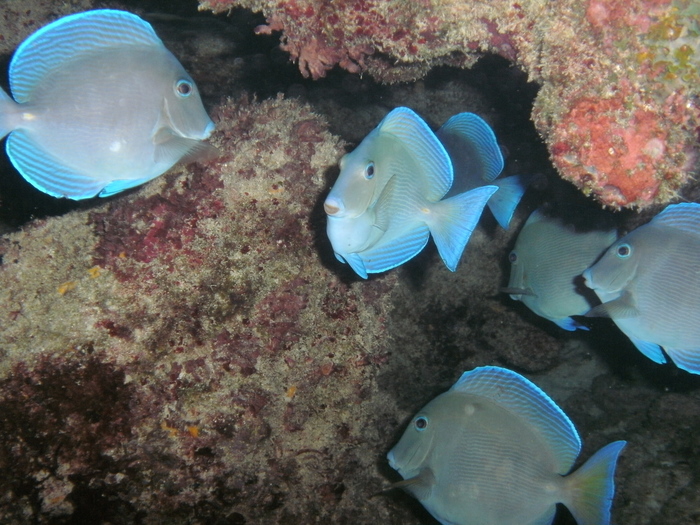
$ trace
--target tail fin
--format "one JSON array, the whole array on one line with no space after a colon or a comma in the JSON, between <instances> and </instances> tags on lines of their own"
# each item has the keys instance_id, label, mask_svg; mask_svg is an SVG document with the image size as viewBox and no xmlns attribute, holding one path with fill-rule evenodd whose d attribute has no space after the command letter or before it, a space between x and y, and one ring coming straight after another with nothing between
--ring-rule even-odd
<instances>
[{"instance_id":1,"label":"tail fin","mask_svg":"<svg viewBox=\"0 0 700 525\"><path fill-rule=\"evenodd\" d=\"M440 255L444 263L451 271L455 271L464 250L488 200L498 190L497 186L490 185L480 187L436 203L432 207L432 217L427 223L438 249Z\"/></svg>"},{"instance_id":2,"label":"tail fin","mask_svg":"<svg viewBox=\"0 0 700 525\"><path fill-rule=\"evenodd\" d=\"M529 177L518 175L495 180L494 182L499 188L495 195L489 200L488 205L491 211L499 224L503 229L507 229L514 212L524 193L527 187Z\"/></svg>"},{"instance_id":3,"label":"tail fin","mask_svg":"<svg viewBox=\"0 0 700 525\"><path fill-rule=\"evenodd\" d=\"M600 450L581 467L567 478L569 501L563 502L571 512L579 525L610 525L610 511L614 494L614 473L619 454L626 445L626 441L617 441L609 444Z\"/></svg>"},{"instance_id":4,"label":"tail fin","mask_svg":"<svg viewBox=\"0 0 700 525\"><path fill-rule=\"evenodd\" d=\"M16 128L16 117L19 105L0 87L0 139L8 134Z\"/></svg>"}]
</instances>

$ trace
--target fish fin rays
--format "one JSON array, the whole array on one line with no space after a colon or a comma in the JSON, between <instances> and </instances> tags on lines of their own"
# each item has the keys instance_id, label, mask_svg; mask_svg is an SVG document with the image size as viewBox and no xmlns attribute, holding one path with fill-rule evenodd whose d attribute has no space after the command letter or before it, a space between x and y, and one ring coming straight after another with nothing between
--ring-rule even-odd
<instances>
[{"instance_id":1,"label":"fish fin rays","mask_svg":"<svg viewBox=\"0 0 700 525\"><path fill-rule=\"evenodd\" d=\"M433 487L435 483L435 479L431 469L429 468L423 468L417 476L397 482L392 484L390 488L401 488L414 495L419 500L425 500L429 498L432 492Z\"/></svg>"},{"instance_id":2,"label":"fish fin rays","mask_svg":"<svg viewBox=\"0 0 700 525\"><path fill-rule=\"evenodd\" d=\"M696 236L700 236L700 204L696 203L680 203L667 206L664 210L653 219L651 223L655 225L664 225L678 229Z\"/></svg>"},{"instance_id":3,"label":"fish fin rays","mask_svg":"<svg viewBox=\"0 0 700 525\"><path fill-rule=\"evenodd\" d=\"M578 329L586 331L590 329L578 321L570 317L558 319L550 319L561 328L568 331L574 331Z\"/></svg>"},{"instance_id":4,"label":"fish fin rays","mask_svg":"<svg viewBox=\"0 0 700 525\"><path fill-rule=\"evenodd\" d=\"M6 145L7 153L12 163L24 178L39 190L57 198L65 197L77 200L87 199L96 196L105 185L105 181L95 179L71 170L46 152L32 140L28 133L23 130L16 130L8 137Z\"/></svg>"},{"instance_id":5,"label":"fish fin rays","mask_svg":"<svg viewBox=\"0 0 700 525\"><path fill-rule=\"evenodd\" d=\"M451 389L454 390L480 396L493 401L520 418L529 422L553 450L557 463L555 467L557 472L563 475L569 472L580 452L581 442L578 434L572 422L550 397L537 386L522 376L508 369L486 365L464 373Z\"/></svg>"},{"instance_id":6,"label":"fish fin rays","mask_svg":"<svg viewBox=\"0 0 700 525\"><path fill-rule=\"evenodd\" d=\"M363 260L359 254L355 253L346 254L341 256L336 253L336 257L342 262L349 264L354 271L362 278L367 279L368 277L368 273Z\"/></svg>"},{"instance_id":7,"label":"fish fin rays","mask_svg":"<svg viewBox=\"0 0 700 525\"><path fill-rule=\"evenodd\" d=\"M16 102L25 103L36 86L51 71L77 56L90 54L119 45L162 46L162 42L149 24L133 14L123 11L106 9L89 11L63 17L35 32L19 46L11 61L9 75L12 92Z\"/></svg>"},{"instance_id":8,"label":"fish fin rays","mask_svg":"<svg viewBox=\"0 0 700 525\"><path fill-rule=\"evenodd\" d=\"M494 184L498 186L498 191L488 200L488 206L496 220L503 229L507 229L514 213L515 209L519 203L527 187L527 182L525 176L516 175L494 181Z\"/></svg>"},{"instance_id":9,"label":"fish fin rays","mask_svg":"<svg viewBox=\"0 0 700 525\"><path fill-rule=\"evenodd\" d=\"M419 165L421 170L428 180L426 198L431 201L436 201L442 198L452 186L453 180L453 168L451 160L444 147L426 123L414 112L408 108L400 107L390 112L382 121L377 128L378 132L390 134L398 138Z\"/></svg>"},{"instance_id":10,"label":"fish fin rays","mask_svg":"<svg viewBox=\"0 0 700 525\"><path fill-rule=\"evenodd\" d=\"M556 509L556 505L552 505L542 516L529 525L551 525L555 517L557 508Z\"/></svg>"},{"instance_id":11,"label":"fish fin rays","mask_svg":"<svg viewBox=\"0 0 700 525\"><path fill-rule=\"evenodd\" d=\"M694 374L700 374L700 348L683 349L671 348L663 348L675 364L680 368Z\"/></svg>"},{"instance_id":12,"label":"fish fin rays","mask_svg":"<svg viewBox=\"0 0 700 525\"><path fill-rule=\"evenodd\" d=\"M126 190L134 188L143 184L159 176L158 174L138 179L125 179L112 181L105 186L99 194L100 197L108 197Z\"/></svg>"},{"instance_id":13,"label":"fish fin rays","mask_svg":"<svg viewBox=\"0 0 700 525\"><path fill-rule=\"evenodd\" d=\"M464 250L488 200L497 190L497 186L484 186L475 189L438 202L433 205L431 215L435 216L427 222L432 234L439 253L444 263L451 271L455 271Z\"/></svg>"},{"instance_id":14,"label":"fish fin rays","mask_svg":"<svg viewBox=\"0 0 700 525\"><path fill-rule=\"evenodd\" d=\"M658 364L666 363L667 360L663 353L661 347L657 344L632 337L626 334L638 350L644 355L653 361Z\"/></svg>"},{"instance_id":15,"label":"fish fin rays","mask_svg":"<svg viewBox=\"0 0 700 525\"><path fill-rule=\"evenodd\" d=\"M447 139L452 136L455 143L464 142L470 149L474 150L474 154L479 158L480 170L479 176L483 181L490 182L497 178L504 166L503 156L492 128L480 117L476 114L465 112L453 116L440 128L436 134L440 140Z\"/></svg>"},{"instance_id":16,"label":"fish fin rays","mask_svg":"<svg viewBox=\"0 0 700 525\"><path fill-rule=\"evenodd\" d=\"M396 267L411 259L423 249L428 241L430 232L427 226L423 223L417 223L411 228L397 233L392 240L382 240L379 246L363 251L361 257L367 273L377 273L386 271Z\"/></svg>"},{"instance_id":17,"label":"fish fin rays","mask_svg":"<svg viewBox=\"0 0 700 525\"><path fill-rule=\"evenodd\" d=\"M619 455L627 443L624 441L617 441L609 444L600 450L576 471L566 478L568 500L563 502L570 511L579 525L608 525L610 521L610 511L614 494L614 473Z\"/></svg>"},{"instance_id":18,"label":"fish fin rays","mask_svg":"<svg viewBox=\"0 0 700 525\"><path fill-rule=\"evenodd\" d=\"M592 308L584 315L587 317L608 317L613 319L627 319L637 317L641 314L634 304L630 292L623 292L621 296L611 301L606 302Z\"/></svg>"},{"instance_id":19,"label":"fish fin rays","mask_svg":"<svg viewBox=\"0 0 700 525\"><path fill-rule=\"evenodd\" d=\"M219 151L216 147L197 139L192 139L173 134L171 130L165 129L161 129L154 136L155 147L154 156L154 160L156 164L160 164L169 168L178 162L187 163L197 161L212 160L220 155Z\"/></svg>"}]
</instances>

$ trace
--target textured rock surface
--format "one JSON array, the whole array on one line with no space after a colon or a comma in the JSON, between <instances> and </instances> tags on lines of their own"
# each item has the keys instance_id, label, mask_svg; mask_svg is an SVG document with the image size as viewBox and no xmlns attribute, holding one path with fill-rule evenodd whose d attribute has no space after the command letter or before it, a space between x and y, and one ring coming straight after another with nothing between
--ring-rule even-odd
<instances>
[{"instance_id":1,"label":"textured rock surface","mask_svg":"<svg viewBox=\"0 0 700 525\"><path fill-rule=\"evenodd\" d=\"M317 117L296 103L274 100L258 104L241 101L220 107L213 117L220 125L213 142L225 153L219 161L166 175L141 190L92 209L33 224L3 240L2 293L2 470L13 474L1 480L5 516L81 516L99 509L85 507L91 496L118 502L132 519L145 514L151 523L182 519L189 512L206 516L222 505L241 506L251 523L273 517L291 523L306 523L313 513L322 522L352 519L354 510L340 501L345 491L358 491L367 476L353 476L351 470L363 471L373 477L376 454L368 454L357 444L378 443L380 426L356 424L371 415L384 419L383 432L393 432L397 421L379 406L373 371L387 360L380 345L393 279L347 285L318 259L316 236L322 229L318 205L324 171L336 163L340 146Z\"/></svg>"},{"instance_id":2,"label":"textured rock surface","mask_svg":"<svg viewBox=\"0 0 700 525\"><path fill-rule=\"evenodd\" d=\"M0 240L0 488L0 523L130 523L305 524L313 523L414 525L434 522L414 499L397 491L370 498L397 477L383 459L414 412L453 383L464 370L489 363L524 372L547 391L575 421L584 441L583 460L612 439L629 439L618 470L614 518L619 524L664 525L698 522L699 378L648 362L608 321L596 320L590 333L565 333L497 291L507 283L507 254L526 216L540 204L585 205L580 195L555 177L527 123L528 108L521 95L532 90L515 68L478 66L470 71L445 68L412 85L378 86L365 76L333 74L319 83L281 77L287 58L245 42L240 24L250 16L239 12L233 18L188 16L155 27L197 81L219 127L212 139L224 155L212 163L181 167L139 189L112 199L86 202L71 214L32 221ZM454 275L445 269L432 247L399 269L361 282L331 255L321 202L335 177L344 139L355 144L395 105L411 105L435 127L457 111L476 111L493 124L507 158L506 172L538 174L507 233L486 213ZM651 217L647 214L618 214L619 224L629 227ZM4 160L2 178L25 184ZM295 94L314 105L270 96L278 91ZM2 187L0 198L13 205L18 196ZM555 525L573 525L573 520L562 511ZM131 2L128 6L154 10L153 3ZM261 93L259 102L240 93Z\"/></svg>"},{"instance_id":3,"label":"textured rock surface","mask_svg":"<svg viewBox=\"0 0 700 525\"><path fill-rule=\"evenodd\" d=\"M385 82L421 78L433 64L471 66L482 52L497 53L523 68L541 88L532 116L561 175L611 208L668 203L695 171L699 109L696 103L700 28L700 12L691 0L577 1L554 2L501 0L494 2L349 0L329 3L318 0L201 0L201 7L218 13L239 5L263 12L269 21L258 32L282 31L283 49L287 50L305 75L318 79L336 64L352 72L366 71Z\"/></svg>"}]
</instances>

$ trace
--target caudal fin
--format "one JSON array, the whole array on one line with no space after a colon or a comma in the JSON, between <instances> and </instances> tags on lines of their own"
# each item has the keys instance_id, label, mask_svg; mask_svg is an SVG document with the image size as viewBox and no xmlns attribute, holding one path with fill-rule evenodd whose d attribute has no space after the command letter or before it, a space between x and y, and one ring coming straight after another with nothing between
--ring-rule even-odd
<instances>
[{"instance_id":1,"label":"caudal fin","mask_svg":"<svg viewBox=\"0 0 700 525\"><path fill-rule=\"evenodd\" d=\"M488 200L498 190L497 186L490 185L480 187L436 203L432 208L431 218L427 223L438 249L440 255L445 264L451 271L455 271L464 250Z\"/></svg>"},{"instance_id":2,"label":"caudal fin","mask_svg":"<svg viewBox=\"0 0 700 525\"><path fill-rule=\"evenodd\" d=\"M614 473L619 454L626 445L626 441L616 441L606 446L600 450L576 471L567 477L568 501L563 502L571 512L578 525L610 525L610 512L615 489L614 482Z\"/></svg>"},{"instance_id":3,"label":"caudal fin","mask_svg":"<svg viewBox=\"0 0 700 525\"><path fill-rule=\"evenodd\" d=\"M0 139L15 129L18 109L19 105L0 87Z\"/></svg>"},{"instance_id":4,"label":"caudal fin","mask_svg":"<svg viewBox=\"0 0 700 525\"><path fill-rule=\"evenodd\" d=\"M520 201L527 187L528 178L520 175L516 175L493 181L500 188L488 202L489 208L499 224L503 229L507 229L515 209Z\"/></svg>"}]
</instances>

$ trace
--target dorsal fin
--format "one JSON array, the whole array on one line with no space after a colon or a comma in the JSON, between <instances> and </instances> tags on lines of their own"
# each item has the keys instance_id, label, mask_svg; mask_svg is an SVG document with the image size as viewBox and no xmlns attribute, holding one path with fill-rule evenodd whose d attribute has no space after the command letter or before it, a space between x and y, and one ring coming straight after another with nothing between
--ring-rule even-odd
<instances>
[{"instance_id":1,"label":"dorsal fin","mask_svg":"<svg viewBox=\"0 0 700 525\"><path fill-rule=\"evenodd\" d=\"M68 60L119 46L163 46L162 42L149 24L137 16L124 11L106 9L89 11L63 17L40 29L27 38L19 47L12 58L9 71L11 89L15 100L19 103L27 102L36 85L52 70L63 67Z\"/></svg>"},{"instance_id":2,"label":"dorsal fin","mask_svg":"<svg viewBox=\"0 0 700 525\"><path fill-rule=\"evenodd\" d=\"M480 171L477 176L486 182L491 182L502 172L504 165L503 156L492 128L480 117L473 113L464 112L453 116L438 130L437 134L439 138L452 135L473 149L478 158L478 164Z\"/></svg>"},{"instance_id":3,"label":"dorsal fin","mask_svg":"<svg viewBox=\"0 0 700 525\"><path fill-rule=\"evenodd\" d=\"M444 147L426 123L411 109L404 107L400 107L391 111L382 121L377 128L380 133L387 133L400 139L420 167L422 174L426 176L428 180L426 197L429 201L434 202L442 198L452 185L453 181L453 168L451 160Z\"/></svg>"},{"instance_id":4,"label":"dorsal fin","mask_svg":"<svg viewBox=\"0 0 700 525\"><path fill-rule=\"evenodd\" d=\"M572 422L545 392L524 377L508 369L486 365L464 373L451 390L462 392L487 398L528 423L540 434L551 448L557 461L556 470L561 475L568 474L580 451L581 443L579 436Z\"/></svg>"},{"instance_id":5,"label":"dorsal fin","mask_svg":"<svg viewBox=\"0 0 700 525\"><path fill-rule=\"evenodd\" d=\"M694 203L681 203L668 206L650 222L655 225L666 225L678 229L696 236L700 236L700 204Z\"/></svg>"}]
</instances>

